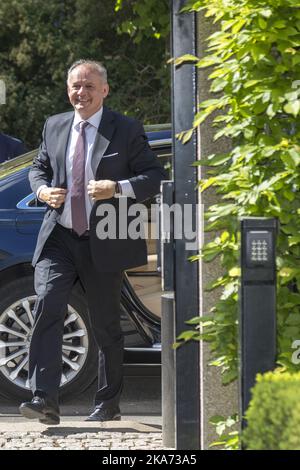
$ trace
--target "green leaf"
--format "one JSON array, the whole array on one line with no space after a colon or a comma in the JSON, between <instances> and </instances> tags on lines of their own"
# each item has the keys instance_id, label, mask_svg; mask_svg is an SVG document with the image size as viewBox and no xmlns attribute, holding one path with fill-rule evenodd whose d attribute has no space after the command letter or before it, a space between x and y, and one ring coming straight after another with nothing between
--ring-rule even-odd
<instances>
[{"instance_id":1,"label":"green leaf","mask_svg":"<svg viewBox=\"0 0 300 470\"><path fill-rule=\"evenodd\" d=\"M211 92L217 93L218 92L222 91L228 84L228 80L223 78L224 77L219 77L214 80L211 86Z\"/></svg>"},{"instance_id":2,"label":"green leaf","mask_svg":"<svg viewBox=\"0 0 300 470\"><path fill-rule=\"evenodd\" d=\"M285 20L278 20L276 21L271 25L277 29L283 29L287 27L287 24Z\"/></svg>"},{"instance_id":3,"label":"green leaf","mask_svg":"<svg viewBox=\"0 0 300 470\"><path fill-rule=\"evenodd\" d=\"M208 188L215 183L216 179L217 178L214 177L210 178L202 183L200 187L201 192L205 191Z\"/></svg>"},{"instance_id":4,"label":"green leaf","mask_svg":"<svg viewBox=\"0 0 300 470\"><path fill-rule=\"evenodd\" d=\"M187 62L198 62L199 60L199 58L198 57L191 54L185 54L179 57L174 59L170 59L169 62L169 63L172 62L177 66Z\"/></svg>"},{"instance_id":5,"label":"green leaf","mask_svg":"<svg viewBox=\"0 0 300 470\"><path fill-rule=\"evenodd\" d=\"M288 149L288 151L286 152L282 152L280 156L281 159L287 166L289 168L294 171L299 164L300 162L300 156L298 152L294 149Z\"/></svg>"},{"instance_id":6,"label":"green leaf","mask_svg":"<svg viewBox=\"0 0 300 470\"><path fill-rule=\"evenodd\" d=\"M296 100L288 103L284 106L284 111L289 114L292 114L295 118L298 114L300 109L300 100Z\"/></svg>"},{"instance_id":7,"label":"green leaf","mask_svg":"<svg viewBox=\"0 0 300 470\"><path fill-rule=\"evenodd\" d=\"M196 334L197 333L193 330L189 330L191 331L185 331L180 334L177 339L181 340L188 341L194 338Z\"/></svg>"},{"instance_id":8,"label":"green leaf","mask_svg":"<svg viewBox=\"0 0 300 470\"><path fill-rule=\"evenodd\" d=\"M218 441L215 441L210 444L209 443L209 447L214 447L221 446L225 445L226 441L227 440L222 440Z\"/></svg>"},{"instance_id":9,"label":"green leaf","mask_svg":"<svg viewBox=\"0 0 300 470\"><path fill-rule=\"evenodd\" d=\"M300 62L300 54L297 53L297 55L293 56L292 61L292 65L295 66L299 64Z\"/></svg>"},{"instance_id":10,"label":"green leaf","mask_svg":"<svg viewBox=\"0 0 300 470\"><path fill-rule=\"evenodd\" d=\"M199 325L201 320L200 321L200 317L195 317L187 321L185 321L186 324L191 325Z\"/></svg>"},{"instance_id":11,"label":"green leaf","mask_svg":"<svg viewBox=\"0 0 300 470\"><path fill-rule=\"evenodd\" d=\"M204 68L212 66L220 63L221 61L221 59L215 56L207 56L198 61L196 65L197 65L198 68Z\"/></svg>"},{"instance_id":12,"label":"green leaf","mask_svg":"<svg viewBox=\"0 0 300 470\"><path fill-rule=\"evenodd\" d=\"M265 30L267 27L267 23L263 18L259 17L258 19L258 23L261 29Z\"/></svg>"},{"instance_id":13,"label":"green leaf","mask_svg":"<svg viewBox=\"0 0 300 470\"><path fill-rule=\"evenodd\" d=\"M194 118L193 125L194 128L198 127L201 123L205 121L205 120L209 115L212 112L208 110L210 109L202 111L201 111L196 114Z\"/></svg>"},{"instance_id":14,"label":"green leaf","mask_svg":"<svg viewBox=\"0 0 300 470\"><path fill-rule=\"evenodd\" d=\"M188 142L192 136L194 130L193 128L186 131L184 131L180 133L176 134L176 138L182 142L184 144Z\"/></svg>"},{"instance_id":15,"label":"green leaf","mask_svg":"<svg viewBox=\"0 0 300 470\"><path fill-rule=\"evenodd\" d=\"M231 155L229 154L222 154L214 155L214 154L204 159L200 160L196 162L195 163L196 166L200 164L200 165L217 166L221 165L228 161L230 158L231 160Z\"/></svg>"},{"instance_id":16,"label":"green leaf","mask_svg":"<svg viewBox=\"0 0 300 470\"><path fill-rule=\"evenodd\" d=\"M256 63L261 60L263 60L266 56L268 52L268 45L256 44L251 48L250 54L251 53L252 56L255 63Z\"/></svg>"},{"instance_id":17,"label":"green leaf","mask_svg":"<svg viewBox=\"0 0 300 470\"><path fill-rule=\"evenodd\" d=\"M297 312L297 314L290 314L287 319L286 322L287 325L291 325L296 326L297 324L299 328L300 326L300 316Z\"/></svg>"},{"instance_id":18,"label":"green leaf","mask_svg":"<svg viewBox=\"0 0 300 470\"><path fill-rule=\"evenodd\" d=\"M226 429L226 423L224 422L221 423L216 426L216 432L219 436L223 436L222 435Z\"/></svg>"},{"instance_id":19,"label":"green leaf","mask_svg":"<svg viewBox=\"0 0 300 470\"><path fill-rule=\"evenodd\" d=\"M193 131L195 129L191 129L187 131L186 131L183 136L182 141L183 144L187 143L190 139L192 137Z\"/></svg>"},{"instance_id":20,"label":"green leaf","mask_svg":"<svg viewBox=\"0 0 300 470\"><path fill-rule=\"evenodd\" d=\"M236 22L236 20L234 19L229 19L231 20L223 21L222 24L222 31L224 31L224 32L230 29Z\"/></svg>"},{"instance_id":21,"label":"green leaf","mask_svg":"<svg viewBox=\"0 0 300 470\"><path fill-rule=\"evenodd\" d=\"M123 0L116 0L115 9L116 12L118 12L122 7Z\"/></svg>"},{"instance_id":22,"label":"green leaf","mask_svg":"<svg viewBox=\"0 0 300 470\"><path fill-rule=\"evenodd\" d=\"M286 189L284 189L283 194L284 198L285 198L291 202L295 199L295 192L294 192L288 188Z\"/></svg>"},{"instance_id":23,"label":"green leaf","mask_svg":"<svg viewBox=\"0 0 300 470\"><path fill-rule=\"evenodd\" d=\"M278 274L282 277L286 277L291 278L291 277L296 275L298 271L294 268L285 267L281 269Z\"/></svg>"},{"instance_id":24,"label":"green leaf","mask_svg":"<svg viewBox=\"0 0 300 470\"><path fill-rule=\"evenodd\" d=\"M225 385L230 383L237 379L237 377L238 375L236 370L231 370L227 372L225 372L222 376L222 383Z\"/></svg>"},{"instance_id":25,"label":"green leaf","mask_svg":"<svg viewBox=\"0 0 300 470\"><path fill-rule=\"evenodd\" d=\"M230 277L240 277L241 275L241 268L235 267L231 269L230 269L228 273Z\"/></svg>"},{"instance_id":26,"label":"green leaf","mask_svg":"<svg viewBox=\"0 0 300 470\"><path fill-rule=\"evenodd\" d=\"M259 14L266 18L270 18L272 16L273 12L270 8L265 9L259 10Z\"/></svg>"},{"instance_id":27,"label":"green leaf","mask_svg":"<svg viewBox=\"0 0 300 470\"><path fill-rule=\"evenodd\" d=\"M243 19L243 18L235 22L235 23L232 28L232 32L233 34L237 34L243 27L247 22L247 19Z\"/></svg>"},{"instance_id":28,"label":"green leaf","mask_svg":"<svg viewBox=\"0 0 300 470\"><path fill-rule=\"evenodd\" d=\"M209 423L215 425L220 423L224 423L226 420L227 419L223 417L225 416L215 415L213 416L209 419Z\"/></svg>"},{"instance_id":29,"label":"green leaf","mask_svg":"<svg viewBox=\"0 0 300 470\"><path fill-rule=\"evenodd\" d=\"M288 242L289 246L292 246L297 244L300 243L300 235L298 235L294 236L288 237Z\"/></svg>"},{"instance_id":30,"label":"green leaf","mask_svg":"<svg viewBox=\"0 0 300 470\"><path fill-rule=\"evenodd\" d=\"M300 152L295 149L296 148L292 148L288 150L288 152L291 157L292 158L295 165L296 166L298 166L300 162Z\"/></svg>"},{"instance_id":31,"label":"green leaf","mask_svg":"<svg viewBox=\"0 0 300 470\"><path fill-rule=\"evenodd\" d=\"M244 88L249 88L259 83L261 83L261 80L255 79L251 79L253 80L249 80L247 81L243 84Z\"/></svg>"}]
</instances>

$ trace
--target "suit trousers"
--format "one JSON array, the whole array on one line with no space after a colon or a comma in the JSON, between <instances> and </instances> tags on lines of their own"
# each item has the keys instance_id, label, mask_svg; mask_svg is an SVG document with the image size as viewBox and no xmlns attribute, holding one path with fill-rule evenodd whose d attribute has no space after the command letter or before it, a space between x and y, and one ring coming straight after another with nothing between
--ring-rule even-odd
<instances>
[{"instance_id":1,"label":"suit trousers","mask_svg":"<svg viewBox=\"0 0 300 470\"><path fill-rule=\"evenodd\" d=\"M58 394L62 371L62 348L64 324L68 301L74 283L79 278L85 290L91 327L99 350L98 377L98 388L95 398L95 405L101 407L118 406L123 382L123 336L120 324L120 303L123 272L99 272L94 265L91 254L89 241L88 237L80 237L56 223L56 225L45 244L35 268L35 289L37 296L34 312L34 326L30 345L29 364L29 377L31 389L34 395L45 396L54 404L58 406Z\"/></svg>"}]
</instances>

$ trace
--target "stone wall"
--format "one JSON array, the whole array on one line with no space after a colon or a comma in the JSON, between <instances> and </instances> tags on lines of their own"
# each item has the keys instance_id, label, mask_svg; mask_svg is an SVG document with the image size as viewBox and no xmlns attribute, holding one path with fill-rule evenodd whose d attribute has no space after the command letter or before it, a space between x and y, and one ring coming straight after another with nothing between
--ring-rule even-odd
<instances>
[{"instance_id":1,"label":"stone wall","mask_svg":"<svg viewBox=\"0 0 300 470\"><path fill-rule=\"evenodd\" d=\"M201 375L202 383L202 407L203 445L206 450L209 445L216 437L214 433L214 427L209 424L209 419L214 415L228 416L238 411L238 387L237 382L228 386L223 386L218 368L208 365L210 358L209 344L203 342L201 346L202 350L202 371ZM200 290L201 294L200 307L200 315L207 314L218 298L219 291L205 292L205 287L209 282L221 275L221 269L218 260L208 263L200 262ZM215 152L219 152L221 147L224 152L230 148L230 141L224 139L214 142L213 137L215 130L211 125L213 119L208 119L201 126L198 136L198 159L203 158ZM206 39L213 33L216 28L208 18L205 18L202 11L197 17L197 55L202 58L208 45ZM208 99L212 97L209 91L210 83L208 76L211 69L199 70L197 79L198 87L198 98L199 102ZM199 195L199 204L203 205L202 210L213 204L217 201L217 197L213 189L208 189L204 193ZM205 242L209 241L215 234L207 233L202 235ZM199 178L205 178L206 172L206 168L199 168Z\"/></svg>"}]
</instances>

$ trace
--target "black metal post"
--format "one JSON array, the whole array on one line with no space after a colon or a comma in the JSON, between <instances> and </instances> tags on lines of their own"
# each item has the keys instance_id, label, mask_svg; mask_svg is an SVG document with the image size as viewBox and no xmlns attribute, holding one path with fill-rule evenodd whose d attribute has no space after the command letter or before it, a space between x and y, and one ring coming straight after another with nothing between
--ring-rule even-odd
<instances>
[{"instance_id":1,"label":"black metal post","mask_svg":"<svg viewBox=\"0 0 300 470\"><path fill-rule=\"evenodd\" d=\"M241 221L241 269L240 312L240 403L243 428L245 424L244 416L251 398L251 389L254 385L256 374L275 369L276 347L276 282L275 249L277 226L277 220L264 218L246 218Z\"/></svg>"},{"instance_id":2,"label":"black metal post","mask_svg":"<svg viewBox=\"0 0 300 470\"><path fill-rule=\"evenodd\" d=\"M196 136L194 135L189 142L184 145L176 139L176 134L192 127L196 106L196 74L195 67L190 64L184 64L179 67L172 67L172 106L173 140L174 202L184 210L184 206L191 205L193 209L193 218L192 225L196 230L197 196L196 186L197 180L197 173L196 168L190 165L197 159L196 148ZM200 449L200 351L199 343L192 342L176 350L175 362L176 376L176 449ZM185 321L199 314L199 281L198 264L189 261L188 257L197 253L198 249L187 251L187 238L184 232L182 237L174 240L175 253L174 257L175 275L175 336L188 329ZM182 14L181 10L186 2L182 0L172 0L172 56L177 57L187 53L196 54L196 17L195 13ZM177 232L176 221L173 231Z\"/></svg>"}]
</instances>

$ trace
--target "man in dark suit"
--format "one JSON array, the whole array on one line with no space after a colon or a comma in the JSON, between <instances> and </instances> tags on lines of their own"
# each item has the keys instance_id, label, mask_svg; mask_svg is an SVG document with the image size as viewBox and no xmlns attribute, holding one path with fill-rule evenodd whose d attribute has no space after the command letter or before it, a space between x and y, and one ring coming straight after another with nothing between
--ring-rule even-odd
<instances>
[{"instance_id":1,"label":"man in dark suit","mask_svg":"<svg viewBox=\"0 0 300 470\"><path fill-rule=\"evenodd\" d=\"M69 295L75 281L79 277L85 289L92 328L99 350L98 389L95 398L95 409L87 420L94 421L120 420L119 400L122 388L123 339L120 323L120 300L123 270L147 263L146 244L143 238L134 239L121 237L106 239L99 234L98 224L101 219L101 204L108 204L114 209L118 220L119 202L124 196L129 206L136 202L140 202L158 193L161 180L167 176L151 150L141 124L135 120L114 112L102 105L109 91L105 69L100 63L92 61L76 61L68 71L68 96L75 111L50 117L45 123L42 143L29 175L31 186L38 198L48 205L39 234L33 260L37 298L35 306L35 324L30 345L29 376L33 397L32 401L23 403L20 407L21 414L28 419L37 418L44 424L59 424L58 390L61 378L63 324Z\"/></svg>"},{"instance_id":2,"label":"man in dark suit","mask_svg":"<svg viewBox=\"0 0 300 470\"><path fill-rule=\"evenodd\" d=\"M0 163L18 156L19 155L26 153L26 149L25 146L22 141L16 138L7 135L2 133L0 133Z\"/></svg>"}]
</instances>

